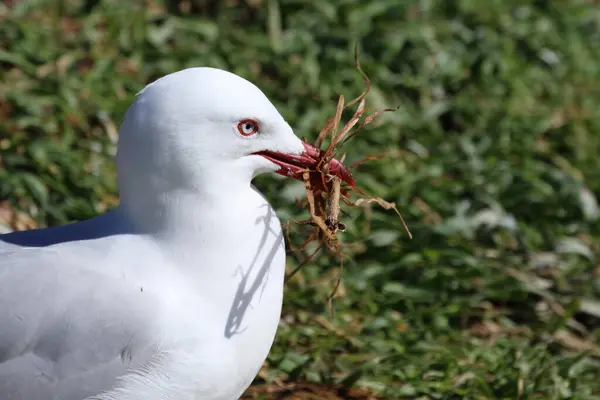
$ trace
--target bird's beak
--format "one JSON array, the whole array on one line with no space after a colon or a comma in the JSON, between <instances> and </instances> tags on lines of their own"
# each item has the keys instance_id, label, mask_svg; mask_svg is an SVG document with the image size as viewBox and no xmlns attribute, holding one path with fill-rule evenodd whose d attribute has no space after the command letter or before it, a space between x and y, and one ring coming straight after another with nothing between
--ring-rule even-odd
<instances>
[{"instance_id":1,"label":"bird's beak","mask_svg":"<svg viewBox=\"0 0 600 400\"><path fill-rule=\"evenodd\" d=\"M308 171L315 171L320 161L321 150L303 141L305 151L300 154L289 154L271 151L261 151L253 154L262 156L281 167L276 173L285 176L298 180L303 181L303 172ZM339 177L344 182L353 187L357 187L351 174L345 166L337 159L331 159L329 167L329 174Z\"/></svg>"}]
</instances>

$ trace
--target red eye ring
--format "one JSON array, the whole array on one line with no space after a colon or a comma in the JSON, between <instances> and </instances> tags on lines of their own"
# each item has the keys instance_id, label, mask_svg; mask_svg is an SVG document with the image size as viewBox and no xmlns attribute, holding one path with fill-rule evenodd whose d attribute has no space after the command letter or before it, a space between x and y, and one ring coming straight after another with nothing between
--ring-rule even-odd
<instances>
[{"instance_id":1,"label":"red eye ring","mask_svg":"<svg viewBox=\"0 0 600 400\"><path fill-rule=\"evenodd\" d=\"M242 136L248 137L253 135L259 132L259 125L257 121L253 119L245 119L241 121L237 124L238 131Z\"/></svg>"}]
</instances>

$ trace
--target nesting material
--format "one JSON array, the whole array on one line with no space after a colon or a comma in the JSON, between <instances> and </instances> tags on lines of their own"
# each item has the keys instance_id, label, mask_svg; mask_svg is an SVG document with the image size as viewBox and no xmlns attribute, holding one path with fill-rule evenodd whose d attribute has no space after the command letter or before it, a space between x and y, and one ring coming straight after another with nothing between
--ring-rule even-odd
<instances>
[{"instance_id":1,"label":"nesting material","mask_svg":"<svg viewBox=\"0 0 600 400\"><path fill-rule=\"evenodd\" d=\"M297 224L308 225L314 227L307 239L294 251L303 250L309 243L318 242L316 249L294 270L289 274L287 279L291 278L303 265L310 260L325 246L339 257L341 267L343 267L343 258L337 233L345 231L345 225L340 221L341 209L341 204L351 207L356 207L368 203L375 203L388 210L394 210L399 217L410 238L411 234L395 204L378 197L369 196L359 188L351 176L346 176L344 182L339 176L339 171L331 171L332 167L337 169L342 166L331 162L344 144L383 113L393 111L393 109L383 109L368 114L365 108L367 96L370 90L370 81L361 68L355 55L356 67L364 78L365 90L358 96L346 104L343 96L339 97L335 115L328 119L314 144L319 151L315 156L318 160L314 168L304 170L301 175L305 185L306 201L301 204L309 209L310 219L303 221L292 221ZM354 106L356 107L352 117L343 126L341 121L343 111ZM357 192L361 197L354 201L350 200L350 192ZM331 295L330 300L335 296L341 280L341 275ZM323 144L329 138L328 147L323 148ZM345 157L340 158L342 164ZM362 160L369 161L373 157Z\"/></svg>"}]
</instances>

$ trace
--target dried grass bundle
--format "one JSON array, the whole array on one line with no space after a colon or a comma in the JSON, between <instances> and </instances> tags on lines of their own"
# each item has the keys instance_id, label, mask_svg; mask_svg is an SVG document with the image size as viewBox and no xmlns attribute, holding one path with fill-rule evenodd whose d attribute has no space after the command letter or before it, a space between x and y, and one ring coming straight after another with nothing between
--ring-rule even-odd
<instances>
[{"instance_id":1,"label":"dried grass bundle","mask_svg":"<svg viewBox=\"0 0 600 400\"><path fill-rule=\"evenodd\" d=\"M313 156L319 160L314 168L304 170L301 175L305 185L306 201L301 205L308 208L310 215L310 219L303 221L292 221L297 224L314 226L312 232L299 248L291 250L295 251L304 250L309 243L316 242L320 245L287 276L286 280L290 279L298 270L315 256L325 246L339 257L341 270L343 271L343 257L337 234L345 230L345 226L340 220L340 203L353 207L368 203L376 203L388 210L395 210L411 240L412 235L395 204L378 197L369 196L357 186L351 176L344 183L340 177L340 171L333 171L332 168L338 168L342 165L331 162L344 144L383 113L393 111L393 109L384 109L367 114L366 107L366 98L370 90L370 81L362 69L355 51L355 59L356 67L364 79L365 85L364 91L350 102L346 104L343 96L339 97L335 115L328 119L313 145L321 151ZM341 122L343 110L356 106L353 116L342 126ZM338 289L341 281L341 274L329 298L330 304ZM353 202L349 200L351 191L358 192L362 197ZM327 138L330 138L328 146L323 150L322 147ZM374 158L370 157L352 165L354 166ZM290 226L288 223L287 229L288 235ZM343 155L340 162L344 161Z\"/></svg>"}]
</instances>

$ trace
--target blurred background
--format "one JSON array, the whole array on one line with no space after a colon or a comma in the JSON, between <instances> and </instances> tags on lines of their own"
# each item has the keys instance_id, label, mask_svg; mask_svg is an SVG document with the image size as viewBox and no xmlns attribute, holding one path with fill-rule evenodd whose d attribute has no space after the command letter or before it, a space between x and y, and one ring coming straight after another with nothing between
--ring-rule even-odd
<instances>
[{"instance_id":1,"label":"blurred background","mask_svg":"<svg viewBox=\"0 0 600 400\"><path fill-rule=\"evenodd\" d=\"M225 68L258 84L300 135L312 141L335 108L338 94L353 99L365 86L353 63L353 47L358 42L360 60L373 85L367 104L370 108L398 107L358 134L345 148L348 165L366 157L387 155L353 169L359 186L371 194L396 202L415 237L410 241L396 215L374 206L346 208L343 281L330 314L327 299L340 273L336 257L323 252L288 282L280 330L269 358L246 399L600 399L600 233L598 199L600 189L600 3L596 0L420 0L171 0L4 0L0 8L0 230L25 229L90 218L118 203L113 158L121 117L137 91L157 77L194 65ZM294 201L303 196L303 186L274 176L262 176L255 182L278 209L282 221L308 216ZM296 226L291 240L297 245L308 232ZM300 251L289 258L290 271L307 255Z\"/></svg>"}]
</instances>

